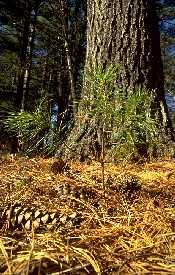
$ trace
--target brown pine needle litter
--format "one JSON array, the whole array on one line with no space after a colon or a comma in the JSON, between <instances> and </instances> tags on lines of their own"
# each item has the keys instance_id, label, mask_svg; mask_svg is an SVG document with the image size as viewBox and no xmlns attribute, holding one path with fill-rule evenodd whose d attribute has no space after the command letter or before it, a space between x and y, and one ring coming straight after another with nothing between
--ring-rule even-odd
<instances>
[{"instance_id":1,"label":"brown pine needle litter","mask_svg":"<svg viewBox=\"0 0 175 275\"><path fill-rule=\"evenodd\" d=\"M75 274L79 275L90 274L175 274L175 163L172 159L151 163L126 165L124 166L105 163L105 197L102 188L102 179L101 164L94 161L90 163L69 162L67 168L59 173L52 173L51 167L55 160L54 158L28 158L7 156L0 159L0 204L2 213L7 206L17 203L25 207L43 211L60 213L61 221L57 226L48 229L43 228L36 230L33 225L29 231L25 228L11 228L5 220L0 222L0 274ZM64 225L66 215L75 216L75 212L83 218L78 224ZM92 195L85 199L81 192L86 188ZM76 195L70 196L70 189Z\"/></svg>"}]
</instances>

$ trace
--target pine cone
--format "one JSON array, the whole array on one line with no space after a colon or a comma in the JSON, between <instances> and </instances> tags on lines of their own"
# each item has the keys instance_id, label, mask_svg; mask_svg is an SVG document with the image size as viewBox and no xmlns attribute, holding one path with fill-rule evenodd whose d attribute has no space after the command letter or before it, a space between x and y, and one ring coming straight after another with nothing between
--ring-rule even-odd
<instances>
[{"instance_id":1,"label":"pine cone","mask_svg":"<svg viewBox=\"0 0 175 275\"><path fill-rule=\"evenodd\" d=\"M55 175L59 173L61 173L67 169L68 167L67 163L63 160L62 159L55 161L51 166L51 170Z\"/></svg>"}]
</instances>

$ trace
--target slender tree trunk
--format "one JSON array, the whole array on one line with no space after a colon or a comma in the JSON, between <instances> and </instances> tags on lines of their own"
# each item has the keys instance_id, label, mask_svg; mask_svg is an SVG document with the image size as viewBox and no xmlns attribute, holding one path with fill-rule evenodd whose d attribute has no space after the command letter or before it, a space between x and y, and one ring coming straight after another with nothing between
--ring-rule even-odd
<instances>
[{"instance_id":1,"label":"slender tree trunk","mask_svg":"<svg viewBox=\"0 0 175 275\"><path fill-rule=\"evenodd\" d=\"M40 3L40 0L35 2L37 3L36 4L33 10L34 14L33 20L32 21L29 27L29 38L27 52L26 68L25 72L23 90L23 97L22 104L23 109L28 109L29 105L28 103L29 99L29 92L32 66L32 62L34 46L34 42L36 33L36 27L38 11Z\"/></svg>"},{"instance_id":2,"label":"slender tree trunk","mask_svg":"<svg viewBox=\"0 0 175 275\"><path fill-rule=\"evenodd\" d=\"M26 7L25 9L26 13L24 14L23 27L22 33L21 36L21 41L20 51L21 49L20 56L20 66L18 76L17 92L16 99L16 105L19 109L23 109L24 105L23 103L24 101L24 93L23 95L24 89L24 82L26 74L27 55L28 49L29 38L30 28L30 14L31 10L28 4L28 1L26 1Z\"/></svg>"},{"instance_id":3,"label":"slender tree trunk","mask_svg":"<svg viewBox=\"0 0 175 275\"><path fill-rule=\"evenodd\" d=\"M69 100L68 104L69 106L72 105L72 110L74 114L77 112L76 96L75 83L74 75L73 71L72 58L70 49L70 45L68 27L68 23L69 25L68 18L68 9L67 0L66 1L60 0L55 2L51 0L49 1L52 9L58 21L58 24L60 24L60 20L61 21L62 35L64 51L63 55L63 57L65 52L66 63L68 63L66 65L68 73L69 89ZM60 27L60 25L58 25L59 27ZM60 38L60 33L59 36Z\"/></svg>"},{"instance_id":4,"label":"slender tree trunk","mask_svg":"<svg viewBox=\"0 0 175 275\"><path fill-rule=\"evenodd\" d=\"M70 100L68 101L72 102L73 108L73 113L76 114L77 110L76 94L75 89L75 85L73 71L72 62L69 48L67 40L65 38L65 48L67 64L69 76L70 86L71 93L70 94L70 98L69 96Z\"/></svg>"},{"instance_id":5,"label":"slender tree trunk","mask_svg":"<svg viewBox=\"0 0 175 275\"><path fill-rule=\"evenodd\" d=\"M40 96L42 96L46 93L47 87L46 88L48 81L47 82L48 78L48 69L49 57L48 55L43 58L42 71L41 82L40 89L40 93L39 91Z\"/></svg>"}]
</instances>

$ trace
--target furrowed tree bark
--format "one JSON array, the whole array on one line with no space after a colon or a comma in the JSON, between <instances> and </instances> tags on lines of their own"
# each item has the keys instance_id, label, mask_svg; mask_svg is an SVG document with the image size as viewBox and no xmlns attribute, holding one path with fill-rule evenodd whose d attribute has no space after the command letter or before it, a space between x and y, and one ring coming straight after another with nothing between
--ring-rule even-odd
<instances>
[{"instance_id":1,"label":"furrowed tree bark","mask_svg":"<svg viewBox=\"0 0 175 275\"><path fill-rule=\"evenodd\" d=\"M140 88L150 91L154 91L155 97L154 107L158 112L160 119L169 135L174 139L173 127L169 117L164 95L164 83L163 68L161 59L160 38L157 15L156 17L155 0L110 0L100 1L88 0L88 34L85 78L89 71L94 69L99 65L103 65L105 69L107 64L113 64L120 67L121 72L117 80L117 87L127 94L131 91Z\"/></svg>"},{"instance_id":2,"label":"furrowed tree bark","mask_svg":"<svg viewBox=\"0 0 175 275\"><path fill-rule=\"evenodd\" d=\"M91 91L88 83L89 72L96 70L99 65L105 68L111 64L120 68L119 75L116 75L116 89L127 95L139 89L154 93L155 99L152 105L153 116L156 120L160 121L161 127L165 129L169 137L173 139L174 134L171 122L169 117L164 95L164 85L163 68L161 58L160 42L158 20L156 15L155 0L88 0L87 11L87 49L85 66L84 85L82 94L82 98L87 96ZM86 125L81 119L82 110L84 109L83 103L80 102L77 119L77 122L72 132L72 142L78 146L72 146L68 141L68 146L70 145L70 150L74 151L74 156L79 157L82 151L84 155L90 155L94 149L91 146L96 139L98 144L98 125ZM80 149L80 141L82 141L83 146ZM91 143L88 143L87 139L91 139ZM147 156L147 147L145 153ZM77 135L77 139L73 138ZM65 149L66 154L68 154ZM146 136L145 141L146 144Z\"/></svg>"},{"instance_id":3,"label":"furrowed tree bark","mask_svg":"<svg viewBox=\"0 0 175 275\"><path fill-rule=\"evenodd\" d=\"M156 20L155 9L153 0L125 0L115 1L117 0L95 1L89 0L88 11L88 36L86 66L88 68L93 68L100 64L105 64L113 63L121 66L122 73L121 74L119 83L122 89L132 89L137 87L143 87L146 89L156 89L163 90L163 74L161 58L158 24Z\"/></svg>"}]
</instances>

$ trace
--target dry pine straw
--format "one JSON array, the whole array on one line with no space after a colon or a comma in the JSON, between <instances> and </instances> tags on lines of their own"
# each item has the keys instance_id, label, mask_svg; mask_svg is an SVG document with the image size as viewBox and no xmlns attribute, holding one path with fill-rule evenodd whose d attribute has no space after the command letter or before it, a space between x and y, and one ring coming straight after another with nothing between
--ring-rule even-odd
<instances>
[{"instance_id":1,"label":"dry pine straw","mask_svg":"<svg viewBox=\"0 0 175 275\"><path fill-rule=\"evenodd\" d=\"M66 230L59 228L55 231L37 232L10 232L6 230L1 231L0 248L1 252L0 259L0 272L6 274L32 274L32 268L37 265L41 269L49 270L50 274L86 274L175 274L175 212L174 208L175 164L172 160L152 163L147 163L143 165L129 165L125 166L109 164L105 164L105 179L107 185L120 183L126 178L137 177L141 183L141 191L132 199L113 189L107 188L105 201L102 196L101 183L102 176L100 164L94 161L90 164L77 162L69 163L71 174L66 172L56 175L49 170L55 160L38 158L31 159L7 157L1 160L0 183L0 199L2 203L18 201L25 205L34 205L40 209L64 211L71 211L73 206L69 200L63 204L55 191L57 185L67 183L77 186L88 186L96 190L98 201L98 207L93 205L93 200L82 203L77 211L82 212L85 218L80 227Z\"/></svg>"}]
</instances>

